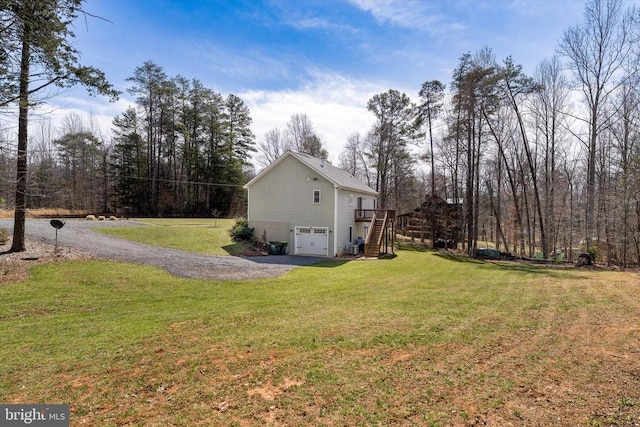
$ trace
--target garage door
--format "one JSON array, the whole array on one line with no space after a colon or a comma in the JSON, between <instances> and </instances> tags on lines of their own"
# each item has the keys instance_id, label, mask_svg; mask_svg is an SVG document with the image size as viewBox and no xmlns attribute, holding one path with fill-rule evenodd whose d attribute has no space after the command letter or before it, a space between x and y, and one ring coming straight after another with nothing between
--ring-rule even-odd
<instances>
[{"instance_id":1,"label":"garage door","mask_svg":"<svg viewBox=\"0 0 640 427\"><path fill-rule=\"evenodd\" d=\"M328 228L324 227L295 227L295 254L301 255L305 255L328 256Z\"/></svg>"}]
</instances>

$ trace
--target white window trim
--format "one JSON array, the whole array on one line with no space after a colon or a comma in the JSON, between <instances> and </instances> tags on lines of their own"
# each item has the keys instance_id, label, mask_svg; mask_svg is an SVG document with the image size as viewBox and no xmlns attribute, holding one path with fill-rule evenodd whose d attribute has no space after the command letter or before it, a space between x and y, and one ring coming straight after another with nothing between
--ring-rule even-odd
<instances>
[{"instance_id":1,"label":"white window trim","mask_svg":"<svg viewBox=\"0 0 640 427\"><path fill-rule=\"evenodd\" d=\"M313 204L320 204L321 202L321 190L313 190L312 196L312 200ZM318 196L317 197L318 201L316 203L316 192Z\"/></svg>"}]
</instances>

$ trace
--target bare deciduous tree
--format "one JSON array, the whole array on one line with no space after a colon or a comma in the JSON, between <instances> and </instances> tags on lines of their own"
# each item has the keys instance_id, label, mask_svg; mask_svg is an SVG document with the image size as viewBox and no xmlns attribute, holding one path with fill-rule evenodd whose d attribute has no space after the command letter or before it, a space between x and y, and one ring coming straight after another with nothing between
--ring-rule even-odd
<instances>
[{"instance_id":1,"label":"bare deciduous tree","mask_svg":"<svg viewBox=\"0 0 640 427\"><path fill-rule=\"evenodd\" d=\"M285 153L289 148L288 143L283 133L277 128L273 128L265 133L263 142L259 143L259 154L257 161L262 167L267 167Z\"/></svg>"},{"instance_id":2,"label":"bare deciduous tree","mask_svg":"<svg viewBox=\"0 0 640 427\"><path fill-rule=\"evenodd\" d=\"M287 145L292 149L298 152L308 154L312 156L325 159L328 157L328 153L324 146L321 139L315 132L312 122L306 114L293 114L287 125Z\"/></svg>"},{"instance_id":3,"label":"bare deciduous tree","mask_svg":"<svg viewBox=\"0 0 640 427\"><path fill-rule=\"evenodd\" d=\"M569 102L569 87L562 71L562 66L558 57L554 57L550 60L544 60L537 69L535 78L539 89L533 96L531 108L536 129L535 134L542 153L543 171L544 215L543 222L548 231L546 247L550 248L554 247L558 237L554 219L556 212L556 182L559 172L557 168L558 151L566 133L565 128L569 127L566 121Z\"/></svg>"},{"instance_id":4,"label":"bare deciduous tree","mask_svg":"<svg viewBox=\"0 0 640 427\"><path fill-rule=\"evenodd\" d=\"M372 182L369 170L365 156L367 141L357 132L350 135L339 157L339 166L352 175L359 178L371 186Z\"/></svg>"},{"instance_id":5,"label":"bare deciduous tree","mask_svg":"<svg viewBox=\"0 0 640 427\"><path fill-rule=\"evenodd\" d=\"M589 0L585 6L584 23L569 28L564 34L559 47L560 53L568 58L570 67L574 73L575 81L582 93L587 107L587 116L583 120L588 124L587 155L587 168L585 226L585 235L588 250L590 246L594 230L596 190L596 158L598 150L599 137L606 122L604 106L609 98L631 75L627 74L620 78L627 61L634 52L634 44L637 40L633 23L633 10L623 11L620 0Z\"/></svg>"}]
</instances>

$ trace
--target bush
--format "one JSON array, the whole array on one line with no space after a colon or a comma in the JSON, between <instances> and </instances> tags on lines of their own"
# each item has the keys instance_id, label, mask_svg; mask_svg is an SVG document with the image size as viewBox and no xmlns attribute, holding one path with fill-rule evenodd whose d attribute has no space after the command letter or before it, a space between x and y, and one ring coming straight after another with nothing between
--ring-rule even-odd
<instances>
[{"instance_id":1,"label":"bush","mask_svg":"<svg viewBox=\"0 0 640 427\"><path fill-rule=\"evenodd\" d=\"M7 228L0 228L0 244L5 244L7 243L9 239L9 235L8 230Z\"/></svg>"},{"instance_id":2,"label":"bush","mask_svg":"<svg viewBox=\"0 0 640 427\"><path fill-rule=\"evenodd\" d=\"M238 218L235 223L231 230L231 237L236 241L253 241L253 236L254 228L248 226L248 221L244 218Z\"/></svg>"}]
</instances>

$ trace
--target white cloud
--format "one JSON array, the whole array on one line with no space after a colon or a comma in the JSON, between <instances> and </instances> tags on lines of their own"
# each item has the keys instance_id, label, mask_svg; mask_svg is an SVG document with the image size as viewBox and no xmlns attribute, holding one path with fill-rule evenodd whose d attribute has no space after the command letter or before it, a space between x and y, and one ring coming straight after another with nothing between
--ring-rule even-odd
<instances>
[{"instance_id":1,"label":"white cloud","mask_svg":"<svg viewBox=\"0 0 640 427\"><path fill-rule=\"evenodd\" d=\"M582 11L584 7L584 0L543 1L519 0L512 0L505 4L506 8L517 15L533 18L543 18L547 20L553 20L557 17L563 17L569 14L573 11Z\"/></svg>"},{"instance_id":2,"label":"white cloud","mask_svg":"<svg viewBox=\"0 0 640 427\"><path fill-rule=\"evenodd\" d=\"M55 132L56 137L60 135L66 118L72 114L81 118L84 126L95 130L103 137L107 138L111 135L112 122L115 117L125 111L129 106L133 105L133 101L121 97L118 101L112 103L103 98L82 98L70 96L60 96L55 99L55 103L43 104L32 110L30 122L30 126L37 129L42 122L49 122L52 126Z\"/></svg>"},{"instance_id":3,"label":"white cloud","mask_svg":"<svg viewBox=\"0 0 640 427\"><path fill-rule=\"evenodd\" d=\"M338 24L334 22L329 21L323 18L314 17L312 18L305 18L297 20L292 20L287 22L288 25L294 28L301 29L315 29L337 31L341 32L344 31L354 32L356 30L351 27L346 25Z\"/></svg>"},{"instance_id":4,"label":"white cloud","mask_svg":"<svg viewBox=\"0 0 640 427\"><path fill-rule=\"evenodd\" d=\"M369 12L381 23L389 23L401 27L422 30L432 34L446 34L463 30L467 28L464 24L455 21L449 16L445 14L433 11L433 7L434 3L420 0L350 0L351 3L363 10Z\"/></svg>"},{"instance_id":5,"label":"white cloud","mask_svg":"<svg viewBox=\"0 0 640 427\"><path fill-rule=\"evenodd\" d=\"M375 94L387 91L389 87L384 84L355 79L315 69L306 71L312 76L306 84L297 89L279 90L250 90L236 94L249 106L253 121L252 130L256 136L256 142L261 142L266 132L274 128L284 129L293 114L306 114L312 122L316 131L322 138L329 152L330 160L337 161L349 135L355 132L366 133L374 123L374 117L366 108L367 101ZM110 135L113 119L134 104L133 100L123 97L115 103L110 103L103 98L82 98L69 95L56 97L56 105L42 105L32 116L31 124L35 128L44 120L49 120L54 128L59 131L68 115L75 114L81 117L87 127L92 120L95 127L106 137Z\"/></svg>"},{"instance_id":6,"label":"white cloud","mask_svg":"<svg viewBox=\"0 0 640 427\"><path fill-rule=\"evenodd\" d=\"M261 90L244 92L238 95L249 105L253 120L253 130L259 143L266 132L274 128L284 129L293 114L306 114L312 122L316 131L322 138L330 154L330 159L336 160L343 148L349 135L355 132L366 133L374 123L374 117L366 108L367 101L375 94L389 89L374 83L346 78L342 76L314 71L314 80L298 90L276 91Z\"/></svg>"},{"instance_id":7,"label":"white cloud","mask_svg":"<svg viewBox=\"0 0 640 427\"><path fill-rule=\"evenodd\" d=\"M291 77L291 70L287 58L270 54L257 48L246 49L240 52L227 49L208 43L199 43L188 50L188 57L216 76L224 76L228 79L287 79Z\"/></svg>"}]
</instances>

